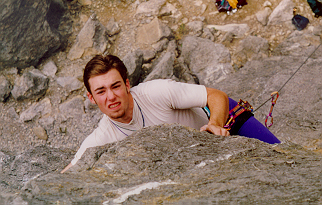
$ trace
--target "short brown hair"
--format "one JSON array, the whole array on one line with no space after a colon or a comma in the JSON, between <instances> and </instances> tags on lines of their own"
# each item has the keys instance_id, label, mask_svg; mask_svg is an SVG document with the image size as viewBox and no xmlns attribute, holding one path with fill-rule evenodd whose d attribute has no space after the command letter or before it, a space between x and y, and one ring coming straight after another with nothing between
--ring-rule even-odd
<instances>
[{"instance_id":1,"label":"short brown hair","mask_svg":"<svg viewBox=\"0 0 322 205\"><path fill-rule=\"evenodd\" d=\"M126 67L122 61L116 56L112 55L107 55L105 56L101 55L97 55L91 59L86 65L84 71L83 79L86 89L91 93L89 82L89 78L97 76L100 75L105 74L112 69L116 69L120 74L125 84L128 77L128 72Z\"/></svg>"}]
</instances>

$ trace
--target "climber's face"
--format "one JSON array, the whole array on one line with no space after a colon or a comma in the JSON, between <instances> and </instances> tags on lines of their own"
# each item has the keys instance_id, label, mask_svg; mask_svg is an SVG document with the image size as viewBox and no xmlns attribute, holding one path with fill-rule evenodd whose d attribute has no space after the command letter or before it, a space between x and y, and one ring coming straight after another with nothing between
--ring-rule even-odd
<instances>
[{"instance_id":1,"label":"climber's face","mask_svg":"<svg viewBox=\"0 0 322 205\"><path fill-rule=\"evenodd\" d=\"M128 79L124 82L119 72L115 69L111 69L105 74L100 75L90 78L89 81L91 93L87 93L89 100L93 103L97 104L100 110L109 117L113 120L125 123L129 123L132 119L133 107L133 100L132 96L130 92L130 84Z\"/></svg>"}]
</instances>

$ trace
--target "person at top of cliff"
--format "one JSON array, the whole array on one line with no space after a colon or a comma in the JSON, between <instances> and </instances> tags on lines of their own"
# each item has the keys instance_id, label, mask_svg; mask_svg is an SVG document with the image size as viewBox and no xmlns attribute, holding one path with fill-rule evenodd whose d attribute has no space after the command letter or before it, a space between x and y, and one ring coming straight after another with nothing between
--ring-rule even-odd
<instances>
[{"instance_id":1,"label":"person at top of cliff","mask_svg":"<svg viewBox=\"0 0 322 205\"><path fill-rule=\"evenodd\" d=\"M124 64L118 57L111 55L97 55L88 62L85 68L83 78L89 100L93 103L98 105L99 108L104 115L100 121L98 127L85 139L70 164L60 172L63 173L76 163L82 156L86 149L91 147L100 146L122 140L134 132L144 127L166 123L177 123L204 131L207 131L216 135L221 135L226 136L230 135L229 131L224 128L229 115L229 108L235 107L237 103L231 99L222 91L200 85L176 82L169 79L159 79L146 82L130 88L127 69ZM272 144L280 142L272 133L252 116L249 116L235 133L239 135L258 139ZM210 109L210 118L203 110L204 106Z\"/></svg>"}]
</instances>

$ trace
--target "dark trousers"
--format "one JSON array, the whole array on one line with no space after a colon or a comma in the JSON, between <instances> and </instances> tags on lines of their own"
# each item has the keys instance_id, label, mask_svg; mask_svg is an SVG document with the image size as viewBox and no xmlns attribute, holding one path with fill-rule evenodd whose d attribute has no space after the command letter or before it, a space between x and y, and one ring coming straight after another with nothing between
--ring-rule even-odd
<instances>
[{"instance_id":1,"label":"dark trousers","mask_svg":"<svg viewBox=\"0 0 322 205\"><path fill-rule=\"evenodd\" d=\"M280 140L275 137L268 129L253 116L251 116L240 128L237 133L237 135L243 136L251 138L255 138L260 140L271 144L280 143ZM233 109L238 103L232 99L230 97L229 99L229 110Z\"/></svg>"}]
</instances>

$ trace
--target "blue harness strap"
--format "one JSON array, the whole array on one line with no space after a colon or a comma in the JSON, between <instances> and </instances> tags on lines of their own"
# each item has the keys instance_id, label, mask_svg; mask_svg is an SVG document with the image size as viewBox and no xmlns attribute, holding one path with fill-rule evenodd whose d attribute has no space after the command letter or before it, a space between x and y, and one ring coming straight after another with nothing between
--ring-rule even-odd
<instances>
[{"instance_id":1,"label":"blue harness strap","mask_svg":"<svg viewBox=\"0 0 322 205\"><path fill-rule=\"evenodd\" d=\"M206 114L208 118L209 121L210 117L210 111L208 107L207 106L202 108L203 110Z\"/></svg>"}]
</instances>

